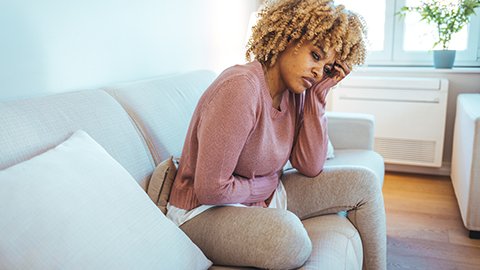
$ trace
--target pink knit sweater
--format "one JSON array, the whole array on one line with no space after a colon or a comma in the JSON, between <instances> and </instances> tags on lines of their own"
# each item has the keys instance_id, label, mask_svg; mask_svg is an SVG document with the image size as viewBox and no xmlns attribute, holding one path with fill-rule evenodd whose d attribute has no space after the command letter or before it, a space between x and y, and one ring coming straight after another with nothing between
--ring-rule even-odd
<instances>
[{"instance_id":1,"label":"pink knit sweater","mask_svg":"<svg viewBox=\"0 0 480 270\"><path fill-rule=\"evenodd\" d=\"M226 70L213 82L200 99L194 112L187 134L178 170L170 197L170 204L179 208L190 210L202 204L220 204L241 203L247 205L266 206L264 202L277 187L283 168L288 159L299 172L308 176L316 176L322 171L327 151L327 120L324 114L324 106L317 97L308 90L303 95L296 95L289 91L284 92L279 110L272 107L272 99L269 93L261 64L256 61L243 65L237 65Z\"/></svg>"}]
</instances>

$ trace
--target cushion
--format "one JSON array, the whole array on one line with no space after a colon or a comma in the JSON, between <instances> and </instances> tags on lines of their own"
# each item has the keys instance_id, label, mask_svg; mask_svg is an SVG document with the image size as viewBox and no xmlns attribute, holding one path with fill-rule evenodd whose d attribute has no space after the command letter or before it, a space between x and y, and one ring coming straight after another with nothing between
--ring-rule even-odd
<instances>
[{"instance_id":1,"label":"cushion","mask_svg":"<svg viewBox=\"0 0 480 270\"><path fill-rule=\"evenodd\" d=\"M35 98L24 99L7 102L0 102L0 170L5 169L15 164L25 161L46 151L53 148L63 142L77 130L84 130L133 176L145 190L156 164L143 138L127 113L118 102L104 91L100 90L80 90Z\"/></svg>"},{"instance_id":2,"label":"cushion","mask_svg":"<svg viewBox=\"0 0 480 270\"><path fill-rule=\"evenodd\" d=\"M206 70L197 70L188 72L156 77L144 80L122 83L105 88L125 109L135 123L146 140L156 164L158 164L172 155L176 157L181 156L185 137L195 108L198 101L203 93L214 80L217 76L214 72Z\"/></svg>"},{"instance_id":3,"label":"cushion","mask_svg":"<svg viewBox=\"0 0 480 270\"><path fill-rule=\"evenodd\" d=\"M306 264L298 270L319 269L362 269L363 259L363 251L362 242L359 233L350 221L346 218L340 215L330 214L309 218L302 221L313 244L313 249L310 257Z\"/></svg>"},{"instance_id":4,"label":"cushion","mask_svg":"<svg viewBox=\"0 0 480 270\"><path fill-rule=\"evenodd\" d=\"M359 166L363 167L368 168L374 172L377 177L379 183L382 188L383 185L385 170L383 159L381 155L375 152L370 150L358 149L336 149L335 152L335 158L327 160L324 166L325 168L330 167L339 167Z\"/></svg>"},{"instance_id":5,"label":"cushion","mask_svg":"<svg viewBox=\"0 0 480 270\"><path fill-rule=\"evenodd\" d=\"M326 155L327 160L329 159L333 159L335 157L334 153L334 149L333 145L330 140L331 139L328 139L327 152L327 157Z\"/></svg>"},{"instance_id":6,"label":"cushion","mask_svg":"<svg viewBox=\"0 0 480 270\"><path fill-rule=\"evenodd\" d=\"M170 194L176 174L177 168L174 160L172 155L171 157L157 165L153 173L151 178L147 189L147 193L151 199L165 215L167 211L167 205Z\"/></svg>"},{"instance_id":7,"label":"cushion","mask_svg":"<svg viewBox=\"0 0 480 270\"><path fill-rule=\"evenodd\" d=\"M129 173L84 131L77 131L68 139L56 147L31 159L0 171L0 269L206 269L212 264L186 235L161 213Z\"/></svg>"}]
</instances>

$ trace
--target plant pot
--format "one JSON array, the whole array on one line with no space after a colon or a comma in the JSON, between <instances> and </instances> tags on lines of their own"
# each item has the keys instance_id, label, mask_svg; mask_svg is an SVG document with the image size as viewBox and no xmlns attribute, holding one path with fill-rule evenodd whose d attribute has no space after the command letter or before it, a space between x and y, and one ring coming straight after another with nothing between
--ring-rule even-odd
<instances>
[{"instance_id":1,"label":"plant pot","mask_svg":"<svg viewBox=\"0 0 480 270\"><path fill-rule=\"evenodd\" d=\"M456 52L456 50L435 50L433 51L434 55L434 66L435 68L444 69L451 69L453 66L455 58Z\"/></svg>"}]
</instances>

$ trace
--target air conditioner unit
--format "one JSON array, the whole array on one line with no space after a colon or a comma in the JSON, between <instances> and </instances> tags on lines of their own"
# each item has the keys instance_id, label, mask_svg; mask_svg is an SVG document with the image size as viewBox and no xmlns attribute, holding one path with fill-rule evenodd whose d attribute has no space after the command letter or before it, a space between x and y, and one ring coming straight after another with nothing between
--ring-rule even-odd
<instances>
[{"instance_id":1,"label":"air conditioner unit","mask_svg":"<svg viewBox=\"0 0 480 270\"><path fill-rule=\"evenodd\" d=\"M442 163L448 89L448 80L437 78L370 77L366 76L350 76L345 79L332 91L331 110L335 111L356 112L366 113L374 115L376 120L375 141L375 150L383 156L386 163L435 167L440 167Z\"/></svg>"}]
</instances>

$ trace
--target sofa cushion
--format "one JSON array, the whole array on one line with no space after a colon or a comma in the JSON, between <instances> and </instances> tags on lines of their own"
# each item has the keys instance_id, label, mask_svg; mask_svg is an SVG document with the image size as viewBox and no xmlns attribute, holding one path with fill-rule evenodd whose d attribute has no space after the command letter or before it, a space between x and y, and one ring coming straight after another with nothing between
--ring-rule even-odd
<instances>
[{"instance_id":1,"label":"sofa cushion","mask_svg":"<svg viewBox=\"0 0 480 270\"><path fill-rule=\"evenodd\" d=\"M144 188L154 169L154 163L146 144L126 112L118 102L102 90L84 90L31 99L8 102L0 102L0 170L26 160L50 149L67 139L73 132L80 129L85 131L93 138L135 178Z\"/></svg>"},{"instance_id":2,"label":"sofa cushion","mask_svg":"<svg viewBox=\"0 0 480 270\"><path fill-rule=\"evenodd\" d=\"M359 166L371 169L376 175L379 181L380 187L383 186L384 176L385 172L383 159L382 156L375 152L370 150L356 149L335 149L335 158L326 160L325 167L336 166L343 166L341 167L350 166Z\"/></svg>"},{"instance_id":3,"label":"sofa cushion","mask_svg":"<svg viewBox=\"0 0 480 270\"><path fill-rule=\"evenodd\" d=\"M327 150L327 159L331 159L335 157L333 144L332 144L330 139L328 139Z\"/></svg>"},{"instance_id":4,"label":"sofa cushion","mask_svg":"<svg viewBox=\"0 0 480 270\"><path fill-rule=\"evenodd\" d=\"M306 219L302 221L313 243L319 243L313 245L312 255L305 265L301 268L302 270L319 269L362 269L363 259L363 248L359 233L348 219L340 215L327 215Z\"/></svg>"},{"instance_id":5,"label":"sofa cushion","mask_svg":"<svg viewBox=\"0 0 480 270\"><path fill-rule=\"evenodd\" d=\"M85 132L79 131L55 148L24 162L0 171L0 269L206 269L212 264L186 235L161 213L128 172Z\"/></svg>"},{"instance_id":6,"label":"sofa cushion","mask_svg":"<svg viewBox=\"0 0 480 270\"><path fill-rule=\"evenodd\" d=\"M158 164L172 155L177 158L180 157L189 124L199 98L216 77L215 73L208 71L195 71L193 72L178 74L166 77L158 77L146 80L125 83L104 88L109 93L122 104L144 136L155 160L155 164Z\"/></svg>"}]
</instances>

